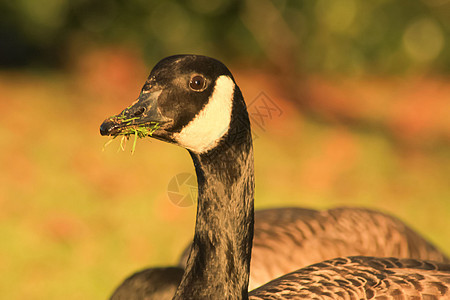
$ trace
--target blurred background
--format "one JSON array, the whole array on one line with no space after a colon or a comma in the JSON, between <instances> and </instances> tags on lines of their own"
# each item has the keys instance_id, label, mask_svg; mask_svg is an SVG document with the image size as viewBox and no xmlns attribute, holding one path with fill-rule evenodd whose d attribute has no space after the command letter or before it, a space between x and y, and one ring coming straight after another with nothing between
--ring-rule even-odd
<instances>
[{"instance_id":1,"label":"blurred background","mask_svg":"<svg viewBox=\"0 0 450 300\"><path fill-rule=\"evenodd\" d=\"M173 265L192 237L196 202L183 197L193 193L189 179L174 188L173 179L188 178L194 171L189 155L184 149L148 139L138 141L135 154L131 155L131 142L120 152L118 138L102 151L106 138L99 135L99 126L104 119L119 112L134 100L154 64L165 56L181 53L205 54L221 60L230 68L244 93L253 123L257 180L256 207L295 206L323 209L341 205L356 205L374 208L396 215L450 255L450 0L326 0L306 1L282 0L208 1L78 0L0 1L0 239L0 289L4 299L105 299L122 279L134 271L147 266ZM184 201L169 197L170 192L178 194Z\"/></svg>"}]
</instances>

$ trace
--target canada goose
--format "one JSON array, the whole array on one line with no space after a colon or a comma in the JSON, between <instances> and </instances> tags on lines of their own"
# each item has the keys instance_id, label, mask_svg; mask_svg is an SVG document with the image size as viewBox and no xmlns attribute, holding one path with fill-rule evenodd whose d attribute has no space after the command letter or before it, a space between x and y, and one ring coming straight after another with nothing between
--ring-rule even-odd
<instances>
[{"instance_id":1,"label":"canada goose","mask_svg":"<svg viewBox=\"0 0 450 300\"><path fill-rule=\"evenodd\" d=\"M248 299L282 299L308 297L317 299L321 296L352 299L382 297L417 296L417 300L431 296L443 299L450 297L450 265L414 259L359 257L337 258L295 271L270 282L249 293L247 293L254 222L253 203L254 190L253 153L249 120L242 94L228 69L218 61L208 57L192 55L179 55L164 59L155 66L143 88L138 100L119 114L104 121L100 128L101 134L115 136L127 131L152 126L153 137L168 142L178 144L188 150L194 163L198 182L198 205L194 239L184 275L173 299ZM153 127L155 122L160 126Z\"/></svg>"},{"instance_id":2,"label":"canada goose","mask_svg":"<svg viewBox=\"0 0 450 300\"><path fill-rule=\"evenodd\" d=\"M385 257L390 256L405 258L417 258L448 262L447 258L418 234L396 218L379 212L361 208L342 207L323 211L300 208L284 208L268 209L255 211L255 227L250 268L249 291L273 279L302 267L340 256L360 255ZM151 268L135 273L123 281L116 289L111 297L111 300L127 299L132 300L144 299L167 300L172 298L183 274L190 251L190 244L183 252L178 267L166 268Z\"/></svg>"}]
</instances>

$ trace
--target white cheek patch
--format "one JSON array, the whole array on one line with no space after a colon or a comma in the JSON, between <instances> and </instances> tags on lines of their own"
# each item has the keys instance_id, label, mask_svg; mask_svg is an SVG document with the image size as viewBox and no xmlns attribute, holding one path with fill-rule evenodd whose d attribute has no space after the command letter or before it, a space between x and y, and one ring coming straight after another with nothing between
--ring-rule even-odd
<instances>
[{"instance_id":1,"label":"white cheek patch","mask_svg":"<svg viewBox=\"0 0 450 300\"><path fill-rule=\"evenodd\" d=\"M203 153L215 147L223 136L228 130L230 124L233 100L233 95L235 86L233 80L227 76L221 76L217 78L213 93L208 100L208 102L198 114L175 136L176 141L182 146L198 154Z\"/></svg>"}]
</instances>

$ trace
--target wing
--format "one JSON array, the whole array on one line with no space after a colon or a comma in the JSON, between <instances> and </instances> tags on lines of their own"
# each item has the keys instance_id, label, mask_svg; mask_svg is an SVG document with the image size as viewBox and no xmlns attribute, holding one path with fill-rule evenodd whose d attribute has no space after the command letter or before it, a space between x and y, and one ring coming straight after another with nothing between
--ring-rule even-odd
<instances>
[{"instance_id":1,"label":"wing","mask_svg":"<svg viewBox=\"0 0 450 300\"><path fill-rule=\"evenodd\" d=\"M114 292L110 299L111 300L136 300L140 299L153 300L172 299L184 273L184 269L175 267L161 267L159 268L149 268L135 273L130 276L121 283Z\"/></svg>"},{"instance_id":2,"label":"wing","mask_svg":"<svg viewBox=\"0 0 450 300\"><path fill-rule=\"evenodd\" d=\"M359 256L333 259L304 268L276 279L250 292L250 299L254 300L261 299L298 299L302 298L313 299L408 299L450 299L450 264L411 259L361 257Z\"/></svg>"},{"instance_id":3,"label":"wing","mask_svg":"<svg viewBox=\"0 0 450 300\"><path fill-rule=\"evenodd\" d=\"M302 267L337 257L357 255L384 257L414 258L441 261L449 261L446 257L430 243L398 219L379 212L361 208L347 208L343 207L324 211L319 211L297 208L284 208L263 210L255 212L255 233L254 237L251 263L250 290L273 279Z\"/></svg>"}]
</instances>

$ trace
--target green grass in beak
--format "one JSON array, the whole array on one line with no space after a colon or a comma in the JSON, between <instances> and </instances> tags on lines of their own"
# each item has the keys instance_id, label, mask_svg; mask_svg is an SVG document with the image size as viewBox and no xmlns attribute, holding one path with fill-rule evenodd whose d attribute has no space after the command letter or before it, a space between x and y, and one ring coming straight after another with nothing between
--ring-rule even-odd
<instances>
[{"instance_id":1,"label":"green grass in beak","mask_svg":"<svg viewBox=\"0 0 450 300\"><path fill-rule=\"evenodd\" d=\"M137 139L144 138L148 136L152 136L155 130L156 130L160 127L159 123L152 122L150 123L130 126L121 131L104 144L103 151L113 140L119 136L122 136L118 152L120 149L125 152L125 145L130 136L134 135L133 145L131 152L133 155L136 147ZM132 118L121 121L128 123L125 125L130 125L133 120L138 118Z\"/></svg>"}]
</instances>

